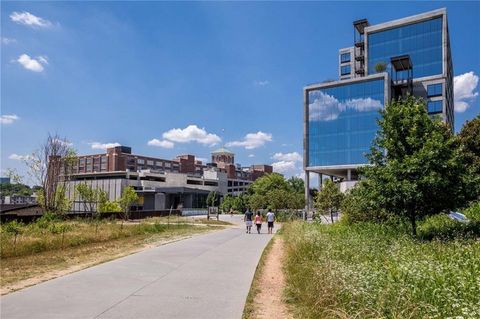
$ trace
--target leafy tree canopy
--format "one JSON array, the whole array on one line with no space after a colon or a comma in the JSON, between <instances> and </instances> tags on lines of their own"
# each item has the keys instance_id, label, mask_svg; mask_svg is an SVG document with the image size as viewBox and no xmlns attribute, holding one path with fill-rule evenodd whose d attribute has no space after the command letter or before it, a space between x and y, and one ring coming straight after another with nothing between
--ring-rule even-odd
<instances>
[{"instance_id":1,"label":"leafy tree canopy","mask_svg":"<svg viewBox=\"0 0 480 319\"><path fill-rule=\"evenodd\" d=\"M392 102L381 111L381 117L378 123L380 128L375 139L369 155L369 160L372 165L364 167L360 172L370 181L366 185L369 191L375 194L380 206L390 213L402 216L408 217L412 224L413 233L416 234L416 222L418 218L454 209L465 203L464 193L465 189L463 181L466 173L462 160L460 149L448 126L437 119L433 119L427 114L424 100L411 97Z\"/></svg>"}]
</instances>

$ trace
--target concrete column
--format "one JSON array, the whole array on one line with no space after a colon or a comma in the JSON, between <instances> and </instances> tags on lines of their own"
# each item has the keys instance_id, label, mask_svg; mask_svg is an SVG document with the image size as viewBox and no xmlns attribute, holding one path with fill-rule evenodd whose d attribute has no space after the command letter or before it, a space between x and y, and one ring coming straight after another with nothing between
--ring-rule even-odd
<instances>
[{"instance_id":1,"label":"concrete column","mask_svg":"<svg viewBox=\"0 0 480 319\"><path fill-rule=\"evenodd\" d=\"M351 169L348 169L347 172L347 181L351 181Z\"/></svg>"},{"instance_id":2,"label":"concrete column","mask_svg":"<svg viewBox=\"0 0 480 319\"><path fill-rule=\"evenodd\" d=\"M322 185L323 175L324 174L320 173L318 175L319 180L318 189L319 193L322 189Z\"/></svg>"},{"instance_id":3,"label":"concrete column","mask_svg":"<svg viewBox=\"0 0 480 319\"><path fill-rule=\"evenodd\" d=\"M305 174L305 208L308 212L311 208L311 207L310 203L311 201L310 190L309 192L310 186L309 170L308 172L306 169Z\"/></svg>"}]
</instances>

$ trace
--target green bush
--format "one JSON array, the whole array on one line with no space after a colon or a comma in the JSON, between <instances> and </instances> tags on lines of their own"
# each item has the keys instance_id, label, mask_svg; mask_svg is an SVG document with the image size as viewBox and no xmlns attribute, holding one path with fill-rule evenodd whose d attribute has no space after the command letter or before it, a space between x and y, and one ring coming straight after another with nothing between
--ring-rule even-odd
<instances>
[{"instance_id":1,"label":"green bush","mask_svg":"<svg viewBox=\"0 0 480 319\"><path fill-rule=\"evenodd\" d=\"M473 238L480 235L480 223L473 220L467 223L463 223L456 220L452 219L446 214L441 214L437 215L429 216L419 223L418 230L418 234L421 239L428 240L437 239L446 240L456 238L456 237Z\"/></svg>"},{"instance_id":2,"label":"green bush","mask_svg":"<svg viewBox=\"0 0 480 319\"><path fill-rule=\"evenodd\" d=\"M480 223L480 201L477 202L473 203L468 207L468 208L464 210L464 215L465 213L466 217L473 221L478 222Z\"/></svg>"}]
</instances>

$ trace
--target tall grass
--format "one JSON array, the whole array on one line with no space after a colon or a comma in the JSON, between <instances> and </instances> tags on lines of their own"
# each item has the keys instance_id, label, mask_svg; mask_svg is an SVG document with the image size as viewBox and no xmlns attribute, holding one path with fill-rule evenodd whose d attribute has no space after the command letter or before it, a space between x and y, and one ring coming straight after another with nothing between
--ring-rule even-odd
<instances>
[{"instance_id":1,"label":"tall grass","mask_svg":"<svg viewBox=\"0 0 480 319\"><path fill-rule=\"evenodd\" d=\"M295 222L283 226L287 253L287 295L298 318L480 318L480 243L474 239L468 240L438 241L423 242L412 239L405 230L397 229L391 226L369 224L343 225L318 225Z\"/></svg>"},{"instance_id":2,"label":"tall grass","mask_svg":"<svg viewBox=\"0 0 480 319\"><path fill-rule=\"evenodd\" d=\"M183 223L168 225L155 222L147 222L127 224L123 227L115 221L99 220L89 220L81 219L70 221L65 221L54 219L48 217L39 219L37 222L29 224L21 224L14 222L2 224L0 227L0 257L5 258L16 256L24 256L46 251L63 249L92 243L109 241L134 236L145 235L165 232L170 230L175 231L181 228L193 228L194 226Z\"/></svg>"}]
</instances>

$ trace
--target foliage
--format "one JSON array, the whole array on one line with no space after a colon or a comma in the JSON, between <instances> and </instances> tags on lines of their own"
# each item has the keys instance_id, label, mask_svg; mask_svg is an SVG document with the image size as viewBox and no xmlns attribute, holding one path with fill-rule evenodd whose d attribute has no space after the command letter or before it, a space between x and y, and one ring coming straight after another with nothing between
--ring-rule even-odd
<instances>
[{"instance_id":1,"label":"foliage","mask_svg":"<svg viewBox=\"0 0 480 319\"><path fill-rule=\"evenodd\" d=\"M68 247L72 247L86 245L91 243L106 242L129 237L160 233L168 231L174 233L184 229L193 229L196 227L186 223L181 223L169 228L166 224L161 224L157 222L143 221L140 223L133 223L120 230L115 220L105 221L91 220L87 219L69 220L67 221L59 219L57 215L50 213L46 213L41 218L37 219L34 223L26 224L19 223L15 221L7 223L1 224L0 229L0 255L2 259L17 256L17 257L26 256L42 252L59 250Z\"/></svg>"},{"instance_id":2,"label":"foliage","mask_svg":"<svg viewBox=\"0 0 480 319\"><path fill-rule=\"evenodd\" d=\"M103 191L101 191L99 195L98 210L99 213L115 212L119 212L122 210L120 206L117 201L110 201L109 202L107 193Z\"/></svg>"},{"instance_id":3,"label":"foliage","mask_svg":"<svg viewBox=\"0 0 480 319\"><path fill-rule=\"evenodd\" d=\"M304 180L301 178L295 176L291 176L287 181L289 187L293 192L303 194L305 190Z\"/></svg>"},{"instance_id":4,"label":"foliage","mask_svg":"<svg viewBox=\"0 0 480 319\"><path fill-rule=\"evenodd\" d=\"M375 68L376 73L380 73L385 72L387 68L387 64L384 62L377 62L379 63L375 64L374 68Z\"/></svg>"},{"instance_id":5,"label":"foliage","mask_svg":"<svg viewBox=\"0 0 480 319\"><path fill-rule=\"evenodd\" d=\"M321 191L318 194L316 198L315 197L314 207L323 214L329 214L331 218L332 223L334 222L333 217L334 213L338 213L342 204L344 197L344 195L335 184L332 180L328 179L323 183Z\"/></svg>"},{"instance_id":6,"label":"foliage","mask_svg":"<svg viewBox=\"0 0 480 319\"><path fill-rule=\"evenodd\" d=\"M223 212L227 212L231 210L229 209L233 209L233 205L234 197L230 195L226 195L223 199L222 203L220 204L220 208Z\"/></svg>"},{"instance_id":7,"label":"foliage","mask_svg":"<svg viewBox=\"0 0 480 319\"><path fill-rule=\"evenodd\" d=\"M21 184L22 182L22 178L16 169L12 168L7 168L5 171L4 175L10 179L10 183L15 184Z\"/></svg>"},{"instance_id":8,"label":"foliage","mask_svg":"<svg viewBox=\"0 0 480 319\"><path fill-rule=\"evenodd\" d=\"M262 176L251 185L249 189L248 206L254 210L270 208L274 210L285 209L299 209L304 208L305 204L304 193L304 184L303 180L297 177L292 177L287 180L281 175L277 173L273 173Z\"/></svg>"},{"instance_id":9,"label":"foliage","mask_svg":"<svg viewBox=\"0 0 480 319\"><path fill-rule=\"evenodd\" d=\"M46 141L41 145L39 150L34 151L31 155L27 156L25 163L28 169L28 173L33 181L41 187L38 200L39 203L45 211L51 211L57 213L63 213L65 208L66 201L64 200L65 188L61 186L62 182L69 180L76 157L76 153L69 142L57 134L48 134ZM63 191L63 194L56 195L56 191Z\"/></svg>"},{"instance_id":10,"label":"foliage","mask_svg":"<svg viewBox=\"0 0 480 319\"><path fill-rule=\"evenodd\" d=\"M219 196L216 191L211 191L207 196L206 203L207 201L207 206L212 207L217 207L219 204L220 199Z\"/></svg>"},{"instance_id":11,"label":"foliage","mask_svg":"<svg viewBox=\"0 0 480 319\"><path fill-rule=\"evenodd\" d=\"M0 191L3 197L4 196L10 196L15 195L26 196L30 196L33 194L33 190L27 185L19 183L0 183Z\"/></svg>"},{"instance_id":12,"label":"foliage","mask_svg":"<svg viewBox=\"0 0 480 319\"><path fill-rule=\"evenodd\" d=\"M289 185L285 179L281 174L275 173L270 173L272 174L267 174L259 178L251 185L249 189L252 193L264 196L270 191L277 189L287 190L289 189Z\"/></svg>"},{"instance_id":13,"label":"foliage","mask_svg":"<svg viewBox=\"0 0 480 319\"><path fill-rule=\"evenodd\" d=\"M236 196L226 195L223 199L222 203L220 205L220 209L224 212L228 212L231 210L238 212L243 212L246 208L246 201L247 199L245 195Z\"/></svg>"},{"instance_id":14,"label":"foliage","mask_svg":"<svg viewBox=\"0 0 480 319\"><path fill-rule=\"evenodd\" d=\"M368 185L369 180L361 180L352 188L346 193L341 206L342 217L341 221L348 224L358 222L372 221L375 222L385 222L390 217L380 206L377 195L372 187Z\"/></svg>"},{"instance_id":15,"label":"foliage","mask_svg":"<svg viewBox=\"0 0 480 319\"><path fill-rule=\"evenodd\" d=\"M128 221L130 212L131 205L137 201L138 200L138 196L133 187L129 186L124 188L121 198L119 200L119 204L121 208L123 215L123 219Z\"/></svg>"},{"instance_id":16,"label":"foliage","mask_svg":"<svg viewBox=\"0 0 480 319\"><path fill-rule=\"evenodd\" d=\"M332 225L323 225L296 222L283 225L286 256L285 264L286 274L286 297L297 318L473 318L479 318L480 290L480 282L477 277L480 272L480 242L474 240L432 241L419 241L409 236L407 230L382 224L362 223L347 226L340 223Z\"/></svg>"},{"instance_id":17,"label":"foliage","mask_svg":"<svg viewBox=\"0 0 480 319\"><path fill-rule=\"evenodd\" d=\"M472 202L470 206L466 208L463 212L466 216L469 219L480 223L480 201L476 201L478 202Z\"/></svg>"},{"instance_id":18,"label":"foliage","mask_svg":"<svg viewBox=\"0 0 480 319\"><path fill-rule=\"evenodd\" d=\"M445 214L440 214L427 217L418 224L418 232L419 238L426 240L439 239L444 240L462 237L465 238L475 238L480 236L480 222L475 221L471 221L467 223L464 223L454 220Z\"/></svg>"},{"instance_id":19,"label":"foliage","mask_svg":"<svg viewBox=\"0 0 480 319\"><path fill-rule=\"evenodd\" d=\"M467 168L468 172L466 179L467 186L466 199L470 201L473 200L480 200L480 115L472 120L465 123L457 137L461 146L461 150L464 160L464 164Z\"/></svg>"},{"instance_id":20,"label":"foliage","mask_svg":"<svg viewBox=\"0 0 480 319\"><path fill-rule=\"evenodd\" d=\"M255 194L250 195L248 200L248 204L251 209L255 211L259 209L266 208L266 204L265 196L258 194L255 193Z\"/></svg>"},{"instance_id":21,"label":"foliage","mask_svg":"<svg viewBox=\"0 0 480 319\"><path fill-rule=\"evenodd\" d=\"M438 120L432 120L427 113L425 105L423 100L410 97L398 101L394 101L381 111L382 118L378 121L380 127L368 157L371 164L361 169L361 173L369 180L368 184L364 184L367 190L376 197L380 207L389 213L399 216L406 216L411 222L413 234L416 235L416 222L423 217L454 209L464 204L464 175L466 174L458 144L451 132L450 128Z\"/></svg>"}]
</instances>

